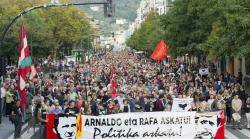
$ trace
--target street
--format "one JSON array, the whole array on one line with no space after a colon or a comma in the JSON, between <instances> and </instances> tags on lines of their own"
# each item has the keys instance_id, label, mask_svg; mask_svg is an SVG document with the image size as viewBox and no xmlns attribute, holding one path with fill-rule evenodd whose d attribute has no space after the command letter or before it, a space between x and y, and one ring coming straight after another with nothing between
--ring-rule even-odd
<instances>
[{"instance_id":1,"label":"street","mask_svg":"<svg viewBox=\"0 0 250 139\"><path fill-rule=\"evenodd\" d=\"M250 139L250 17L250 0L17 0L0 0L0 134L0 139L127 139Z\"/></svg>"}]
</instances>

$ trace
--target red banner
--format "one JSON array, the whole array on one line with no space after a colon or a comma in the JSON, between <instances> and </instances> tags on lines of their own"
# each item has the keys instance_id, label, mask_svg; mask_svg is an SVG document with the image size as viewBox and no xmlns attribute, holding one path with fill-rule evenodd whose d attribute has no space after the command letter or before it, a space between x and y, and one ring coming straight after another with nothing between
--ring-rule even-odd
<instances>
[{"instance_id":1,"label":"red banner","mask_svg":"<svg viewBox=\"0 0 250 139\"><path fill-rule=\"evenodd\" d=\"M47 114L47 117L48 121L46 127L46 139L58 139L58 137L56 133L54 131L56 130L53 130L54 126L54 122L56 115L54 114Z\"/></svg>"}]
</instances>

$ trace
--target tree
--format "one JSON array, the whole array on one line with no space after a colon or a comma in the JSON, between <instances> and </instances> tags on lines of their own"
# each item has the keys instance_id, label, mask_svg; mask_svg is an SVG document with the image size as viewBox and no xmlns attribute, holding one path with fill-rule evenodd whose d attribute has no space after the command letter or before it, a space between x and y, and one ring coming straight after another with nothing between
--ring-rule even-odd
<instances>
[{"instance_id":1,"label":"tree","mask_svg":"<svg viewBox=\"0 0 250 139\"><path fill-rule=\"evenodd\" d=\"M163 16L161 21L164 29L166 33L165 36L166 39L173 48L176 53L181 55L187 53L200 56L201 54L208 55L212 58L216 58L223 55L227 55L229 56L242 54L249 53L249 27L250 15L249 9L250 1L246 0L239 1L237 0L211 0L207 1L201 0L175 0L174 5L167 14Z\"/></svg>"},{"instance_id":2,"label":"tree","mask_svg":"<svg viewBox=\"0 0 250 139\"><path fill-rule=\"evenodd\" d=\"M163 33L160 22L160 16L153 12L150 12L146 19L137 30L136 29L134 33L126 42L127 46L131 47L132 49L144 51L149 52L153 51L157 43L162 39Z\"/></svg>"},{"instance_id":3,"label":"tree","mask_svg":"<svg viewBox=\"0 0 250 139\"><path fill-rule=\"evenodd\" d=\"M54 8L37 10L36 10L29 13L24 16L23 17L27 30L27 34L28 42L32 50L32 57L42 57L46 56L50 53L54 53L56 57L57 56L61 55L63 48L66 47L70 49L74 46L85 40L86 36L89 36L95 32L91 27L91 26L83 11L75 7ZM47 0L21 0L17 1L13 0L1 0L0 5L0 15L1 19L0 22L1 30L19 13L23 10L29 7L40 4L47 3ZM1 47L0 55L12 56L15 60L17 56L17 50L19 34L19 30L21 22L20 20L12 26L7 34L3 43L3 47Z\"/></svg>"}]
</instances>

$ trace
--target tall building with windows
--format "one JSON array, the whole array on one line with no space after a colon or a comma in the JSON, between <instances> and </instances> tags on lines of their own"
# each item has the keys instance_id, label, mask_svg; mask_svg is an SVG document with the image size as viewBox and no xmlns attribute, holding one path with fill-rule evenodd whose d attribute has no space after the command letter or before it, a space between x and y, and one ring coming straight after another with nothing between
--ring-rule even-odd
<instances>
[{"instance_id":1,"label":"tall building with windows","mask_svg":"<svg viewBox=\"0 0 250 139\"><path fill-rule=\"evenodd\" d=\"M128 37L133 34L134 30L140 27L141 23L144 22L147 17L147 15L151 12L149 11L153 11L159 14L160 15L166 14L169 9L169 8L172 4L173 0L142 0L140 4L138 9L137 10L137 17L134 22L130 24L129 29L127 31Z\"/></svg>"}]
</instances>

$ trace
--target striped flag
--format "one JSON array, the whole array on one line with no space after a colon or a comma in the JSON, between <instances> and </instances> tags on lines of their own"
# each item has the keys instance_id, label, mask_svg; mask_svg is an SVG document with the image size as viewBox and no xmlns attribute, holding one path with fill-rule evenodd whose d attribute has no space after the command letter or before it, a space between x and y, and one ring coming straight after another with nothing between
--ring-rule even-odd
<instances>
[{"instance_id":1,"label":"striped flag","mask_svg":"<svg viewBox=\"0 0 250 139\"><path fill-rule=\"evenodd\" d=\"M18 51L18 55L19 59L18 63L18 67L19 83L18 82L19 91L21 99L21 104L22 106L26 106L25 88L26 84L26 76L30 71L31 60L30 53L27 41L26 31L24 25L24 23L22 23L20 31L20 37Z\"/></svg>"},{"instance_id":2,"label":"striped flag","mask_svg":"<svg viewBox=\"0 0 250 139\"><path fill-rule=\"evenodd\" d=\"M80 112L77 116L76 123L77 130L76 135L77 139L78 138L82 137L83 131L82 120L82 116Z\"/></svg>"}]
</instances>

